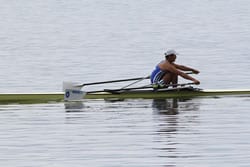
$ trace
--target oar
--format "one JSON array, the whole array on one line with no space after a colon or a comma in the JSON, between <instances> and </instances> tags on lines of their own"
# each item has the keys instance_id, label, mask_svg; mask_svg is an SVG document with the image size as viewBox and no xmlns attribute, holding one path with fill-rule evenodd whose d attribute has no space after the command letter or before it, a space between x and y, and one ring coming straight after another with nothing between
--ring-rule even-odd
<instances>
[{"instance_id":1,"label":"oar","mask_svg":"<svg viewBox=\"0 0 250 167\"><path fill-rule=\"evenodd\" d=\"M69 89L65 89L64 100L67 101L81 101L87 93L88 94L102 92L117 93L122 93L121 91L139 90L143 89L147 89L151 88L152 90L150 91L155 91L160 90L164 88L166 88L170 86L181 86L181 87L194 84L195 83L186 83L182 84L168 84L163 87L159 88L155 90L153 90L153 85L149 85L138 87L129 88L119 89L105 89L101 91L92 91L86 92L79 90ZM170 88L169 90L171 90Z\"/></svg>"},{"instance_id":2,"label":"oar","mask_svg":"<svg viewBox=\"0 0 250 167\"><path fill-rule=\"evenodd\" d=\"M108 81L97 82L89 83L79 84L72 82L63 82L63 90L65 93L64 100L66 101L70 101L81 100L82 98L86 93L87 92L81 91L81 89L83 86L92 85L103 84L107 83L122 82L137 80L147 79L151 77L149 76L146 77L131 78L127 79L114 80Z\"/></svg>"},{"instance_id":3,"label":"oar","mask_svg":"<svg viewBox=\"0 0 250 167\"><path fill-rule=\"evenodd\" d=\"M108 83L123 82L124 82L136 80L148 79L151 77L149 76L146 77L142 77L134 78L124 79L116 80L106 81L98 82L86 83L78 85L74 85L77 87L81 87L89 85L105 84Z\"/></svg>"},{"instance_id":4,"label":"oar","mask_svg":"<svg viewBox=\"0 0 250 167\"><path fill-rule=\"evenodd\" d=\"M90 91L85 93L89 94L87 93L92 93L107 92L112 92L110 93L114 92L112 93L123 91L137 90L146 89L150 89L150 88L154 89L154 86L151 84L149 85L137 87L128 88L114 89L106 89L99 91ZM170 86L179 86L181 87L190 85L194 85L196 83L184 83L182 84L167 84L162 87L156 89L156 90L161 89L168 88Z\"/></svg>"},{"instance_id":5,"label":"oar","mask_svg":"<svg viewBox=\"0 0 250 167\"><path fill-rule=\"evenodd\" d=\"M126 86L123 87L125 88L132 85L145 79L149 79L150 78L150 74L149 76L143 77L132 78L124 79L115 80L107 81L96 82L88 83L81 84L77 85L73 85L77 87L81 87L89 85L105 84L108 83L123 82L131 81L135 80L139 80ZM188 72L185 74L193 74L192 72Z\"/></svg>"},{"instance_id":6,"label":"oar","mask_svg":"<svg viewBox=\"0 0 250 167\"><path fill-rule=\"evenodd\" d=\"M130 86L140 82L146 79L149 79L151 77L149 76L142 78L138 80L127 85L121 88L122 89L124 89Z\"/></svg>"},{"instance_id":7,"label":"oar","mask_svg":"<svg viewBox=\"0 0 250 167\"><path fill-rule=\"evenodd\" d=\"M138 80L123 87L120 89L124 89L130 86L142 81L146 79L149 79L151 77L149 76L142 78ZM194 74L192 71L190 72L186 72L186 74Z\"/></svg>"}]
</instances>

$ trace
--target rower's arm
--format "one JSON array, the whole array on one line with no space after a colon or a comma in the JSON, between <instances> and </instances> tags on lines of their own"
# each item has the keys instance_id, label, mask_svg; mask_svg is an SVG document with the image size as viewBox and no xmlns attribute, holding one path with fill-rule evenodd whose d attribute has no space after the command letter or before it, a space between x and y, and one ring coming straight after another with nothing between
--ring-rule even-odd
<instances>
[{"instance_id":1,"label":"rower's arm","mask_svg":"<svg viewBox=\"0 0 250 167\"><path fill-rule=\"evenodd\" d=\"M187 74L177 70L179 72L177 74L184 78L192 81L194 82L198 81L196 79Z\"/></svg>"},{"instance_id":2,"label":"rower's arm","mask_svg":"<svg viewBox=\"0 0 250 167\"><path fill-rule=\"evenodd\" d=\"M168 70L184 78L192 81L196 84L200 84L200 82L196 79L185 73L179 70L174 66L173 66L168 69Z\"/></svg>"},{"instance_id":3,"label":"rower's arm","mask_svg":"<svg viewBox=\"0 0 250 167\"><path fill-rule=\"evenodd\" d=\"M191 71L196 74L200 73L199 72L198 70L182 65L174 64L174 63L172 64L178 69L185 71Z\"/></svg>"}]
</instances>

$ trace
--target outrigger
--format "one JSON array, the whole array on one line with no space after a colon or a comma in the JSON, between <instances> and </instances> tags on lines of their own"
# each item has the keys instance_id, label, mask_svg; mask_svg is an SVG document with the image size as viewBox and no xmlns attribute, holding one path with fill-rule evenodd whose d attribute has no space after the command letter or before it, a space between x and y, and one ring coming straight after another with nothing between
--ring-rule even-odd
<instances>
[{"instance_id":1,"label":"outrigger","mask_svg":"<svg viewBox=\"0 0 250 167\"><path fill-rule=\"evenodd\" d=\"M149 76L144 77L125 79L109 81L80 84L69 82L63 82L63 92L39 93L0 93L0 104L14 104L12 103L21 104L48 103L51 102L74 101L78 101L84 99L133 99L137 98L146 99L154 99L177 98L185 98L202 97L206 97L229 96L227 95L236 96L250 96L250 89L232 90L205 90L193 87L193 83L175 84L171 84L160 87L150 84L151 85L132 87L131 86L141 81L149 78ZM93 85L110 83L121 82L126 82L128 81L136 81L119 89L106 89L98 91L82 91L82 87L89 85Z\"/></svg>"}]
</instances>

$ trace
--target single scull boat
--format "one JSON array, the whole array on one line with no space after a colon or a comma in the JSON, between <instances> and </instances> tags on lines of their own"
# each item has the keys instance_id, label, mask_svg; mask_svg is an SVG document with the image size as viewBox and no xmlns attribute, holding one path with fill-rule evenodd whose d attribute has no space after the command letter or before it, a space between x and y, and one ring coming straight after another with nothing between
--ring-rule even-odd
<instances>
[{"instance_id":1,"label":"single scull boat","mask_svg":"<svg viewBox=\"0 0 250 167\"><path fill-rule=\"evenodd\" d=\"M194 83L177 84L173 85L166 85L163 87L157 89L152 85L128 88L128 87L145 79L150 79L147 75L146 77L134 78L118 80L99 82L90 83L82 84L69 83L65 82L63 85L63 92L39 93L0 93L0 104L23 104L46 103L52 102L73 101L78 101L84 99L133 99L137 98L146 99L155 99L178 98L183 98L204 97L208 97L229 96L227 95L236 96L250 96L250 89L234 90L205 90L189 86ZM83 86L90 85L102 84L118 82L133 81L133 80L137 81L130 84L119 89L106 89L99 91L90 91L86 92L81 90ZM176 88L168 88L172 86Z\"/></svg>"},{"instance_id":2,"label":"single scull boat","mask_svg":"<svg viewBox=\"0 0 250 167\"><path fill-rule=\"evenodd\" d=\"M92 92L80 92L76 91L77 95L81 96L80 101L82 98L87 99L133 99L137 98L146 99L152 99L175 98L183 98L204 97L208 97L229 96L227 95L236 96L250 96L250 89L240 90L202 90L197 88L189 87L183 87L181 88L170 88L154 90L146 89L148 90L125 90L117 91L107 90ZM0 93L0 104L29 104L40 103L57 102L61 102L65 100L68 101L66 96L72 96L72 94L68 94L69 92L63 93L65 92L57 92L53 93ZM78 100L80 99L74 99L71 101Z\"/></svg>"}]
</instances>

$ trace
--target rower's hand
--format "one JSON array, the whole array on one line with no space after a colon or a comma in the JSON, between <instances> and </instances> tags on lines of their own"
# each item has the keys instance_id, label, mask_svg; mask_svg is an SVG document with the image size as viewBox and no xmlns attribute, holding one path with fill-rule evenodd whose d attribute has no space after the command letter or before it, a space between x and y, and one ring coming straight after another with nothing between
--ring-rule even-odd
<instances>
[{"instance_id":1,"label":"rower's hand","mask_svg":"<svg viewBox=\"0 0 250 167\"><path fill-rule=\"evenodd\" d=\"M197 74L201 73L197 70L193 69L192 72L192 73Z\"/></svg>"},{"instance_id":2,"label":"rower's hand","mask_svg":"<svg viewBox=\"0 0 250 167\"><path fill-rule=\"evenodd\" d=\"M196 80L194 80L194 84L199 85L200 83L200 81Z\"/></svg>"}]
</instances>

